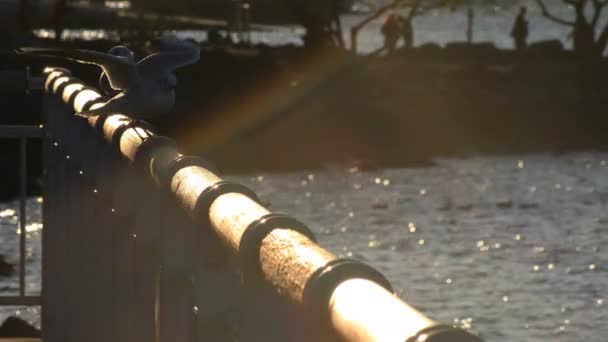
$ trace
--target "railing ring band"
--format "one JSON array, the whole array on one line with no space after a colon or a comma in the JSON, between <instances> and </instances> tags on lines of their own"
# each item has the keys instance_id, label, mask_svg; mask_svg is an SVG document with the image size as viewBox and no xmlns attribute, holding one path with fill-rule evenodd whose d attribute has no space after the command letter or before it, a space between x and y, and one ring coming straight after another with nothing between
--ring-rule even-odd
<instances>
[{"instance_id":1,"label":"railing ring band","mask_svg":"<svg viewBox=\"0 0 608 342\"><path fill-rule=\"evenodd\" d=\"M78 79L71 76L72 75L67 75L68 79L68 81L64 82L58 86L56 91L54 92L57 96L62 97L64 91L67 86L71 84L76 83L79 81ZM56 82L57 79L56 78L53 82L53 83ZM54 83L53 86L54 88ZM79 92L74 92L77 93Z\"/></svg>"},{"instance_id":2,"label":"railing ring band","mask_svg":"<svg viewBox=\"0 0 608 342\"><path fill-rule=\"evenodd\" d=\"M415 335L407 339L405 342L481 342L482 340L464 330L447 325L434 325L420 331Z\"/></svg>"},{"instance_id":3,"label":"railing ring band","mask_svg":"<svg viewBox=\"0 0 608 342\"><path fill-rule=\"evenodd\" d=\"M210 226L209 217L209 213L211 206L216 199L225 194L232 193L237 193L242 194L248 197L252 200L258 203L260 202L256 194L249 188L241 184L223 180L225 181L220 181L205 189L199 196L195 205L194 212L198 220L208 226Z\"/></svg>"},{"instance_id":4,"label":"railing ring band","mask_svg":"<svg viewBox=\"0 0 608 342\"><path fill-rule=\"evenodd\" d=\"M127 123L123 124L116 128L111 138L111 145L115 148L120 151L120 142L123 135L127 130L132 129L142 129L147 132L151 132L155 129L153 126L145 121L139 120L134 120L129 118ZM139 132L136 131L136 134L141 137L142 142L153 135L148 135L144 137L141 136ZM99 128L103 131L103 127L103 126ZM107 119L108 115L104 120Z\"/></svg>"},{"instance_id":5,"label":"railing ring band","mask_svg":"<svg viewBox=\"0 0 608 342\"><path fill-rule=\"evenodd\" d=\"M293 230L305 236L316 243L317 241L313 233L307 225L296 219L287 215L274 213L270 213L259 218L248 225L243 234L240 240L238 253L243 277L245 281L256 281L261 279L261 271L259 263L260 255L260 249L262 242L273 230L281 228Z\"/></svg>"},{"instance_id":6,"label":"railing ring band","mask_svg":"<svg viewBox=\"0 0 608 342\"><path fill-rule=\"evenodd\" d=\"M49 67L43 68L42 73L44 75L50 74L50 73L54 72L59 71L68 75L72 75L72 73L69 69L61 67L55 66L51 66L53 67Z\"/></svg>"},{"instance_id":7,"label":"railing ring band","mask_svg":"<svg viewBox=\"0 0 608 342\"><path fill-rule=\"evenodd\" d=\"M172 160L169 164L167 168L167 177L168 175L167 184L171 183L170 182L172 177L180 170L186 167L193 166L198 166L207 170L218 176L219 172L214 164L208 160L204 158L197 156L182 155Z\"/></svg>"},{"instance_id":8,"label":"railing ring band","mask_svg":"<svg viewBox=\"0 0 608 342\"><path fill-rule=\"evenodd\" d=\"M69 108L74 108L74 103L77 96L83 91L87 90L91 90L95 91L97 90L93 88L88 86L85 86L81 88L80 89L73 92L72 93L68 99L67 106L68 104Z\"/></svg>"},{"instance_id":9,"label":"railing ring band","mask_svg":"<svg viewBox=\"0 0 608 342\"><path fill-rule=\"evenodd\" d=\"M343 282L350 279L361 278L369 280L376 283L392 293L394 292L390 283L386 277L380 272L374 268L366 264L356 260L347 258L339 258L329 262L324 266L316 270L309 279L304 289L303 298L306 305L310 308L311 312L316 314L321 313L320 321L329 322L328 311L328 304L334 290Z\"/></svg>"},{"instance_id":10,"label":"railing ring band","mask_svg":"<svg viewBox=\"0 0 608 342\"><path fill-rule=\"evenodd\" d=\"M104 103L108 101L108 100L106 97L102 96L88 101L83 105L82 111L88 111L93 105L98 104Z\"/></svg>"},{"instance_id":11,"label":"railing ring band","mask_svg":"<svg viewBox=\"0 0 608 342\"><path fill-rule=\"evenodd\" d=\"M51 70L44 74L49 74L53 72L60 71L60 73L52 78L48 79L48 77L45 82L45 90L49 93L53 93L52 90L54 88L54 84L59 78L64 77L66 76L71 77L71 73L68 69L60 68L55 68L55 67Z\"/></svg>"},{"instance_id":12,"label":"railing ring band","mask_svg":"<svg viewBox=\"0 0 608 342\"><path fill-rule=\"evenodd\" d=\"M134 163L136 167L143 168L145 172L150 174L158 182L165 180L161 178L162 171L158 171L159 169L156 163L163 162L155 159L155 158L160 157L161 151L171 151L173 156L178 155L176 142L168 137L157 135L152 135L143 140L136 152L134 158ZM166 170L165 165L161 163L160 170ZM151 165L154 158L155 165Z\"/></svg>"}]
</instances>

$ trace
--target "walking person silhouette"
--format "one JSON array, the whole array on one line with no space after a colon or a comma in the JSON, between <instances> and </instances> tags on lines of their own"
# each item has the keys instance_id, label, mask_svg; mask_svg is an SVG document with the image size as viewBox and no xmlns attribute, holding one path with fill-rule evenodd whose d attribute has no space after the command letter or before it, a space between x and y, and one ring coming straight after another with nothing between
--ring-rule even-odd
<instances>
[{"instance_id":1,"label":"walking person silhouette","mask_svg":"<svg viewBox=\"0 0 608 342\"><path fill-rule=\"evenodd\" d=\"M513 39L516 50L521 51L527 47L527 39L529 31L529 26L528 22L526 18L527 8L524 6L522 6L514 22L513 27L511 32L511 36Z\"/></svg>"}]
</instances>

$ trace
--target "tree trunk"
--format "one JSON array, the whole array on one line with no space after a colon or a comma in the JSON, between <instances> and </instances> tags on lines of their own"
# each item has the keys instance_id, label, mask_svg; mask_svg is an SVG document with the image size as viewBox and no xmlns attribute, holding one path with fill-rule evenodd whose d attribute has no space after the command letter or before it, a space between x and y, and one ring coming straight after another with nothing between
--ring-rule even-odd
<instances>
[{"instance_id":1,"label":"tree trunk","mask_svg":"<svg viewBox=\"0 0 608 342\"><path fill-rule=\"evenodd\" d=\"M600 57L602 57L608 46L608 24L606 24L597 40L596 45Z\"/></svg>"}]
</instances>

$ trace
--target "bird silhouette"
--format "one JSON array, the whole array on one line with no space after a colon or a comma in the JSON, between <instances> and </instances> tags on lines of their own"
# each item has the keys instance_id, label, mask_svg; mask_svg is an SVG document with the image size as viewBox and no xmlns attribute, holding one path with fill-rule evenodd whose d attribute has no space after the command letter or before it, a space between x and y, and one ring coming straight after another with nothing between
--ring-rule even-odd
<instances>
[{"instance_id":1,"label":"bird silhouette","mask_svg":"<svg viewBox=\"0 0 608 342\"><path fill-rule=\"evenodd\" d=\"M120 45L111 48L107 53L124 59L130 63L135 64L135 57L133 51L125 46ZM116 90L111 87L109 80L105 72L102 70L99 80L99 88L105 96L113 97L119 94L121 90Z\"/></svg>"},{"instance_id":2,"label":"bird silhouette","mask_svg":"<svg viewBox=\"0 0 608 342\"><path fill-rule=\"evenodd\" d=\"M167 114L173 107L175 103L175 88L177 84L177 79L174 73L176 69L198 62L200 58L200 49L189 42L179 40L173 37L163 37L152 42L158 45L159 52L151 54L137 62L134 60L132 51L123 46L116 46L107 53L87 50L52 48L25 47L17 50L19 54L37 57L46 57L54 59L64 59L86 64L98 65L103 71L100 77L100 86L105 93L113 97L98 108L75 114L85 117L100 115L106 115L119 113L130 117L135 120L141 120Z\"/></svg>"}]
</instances>

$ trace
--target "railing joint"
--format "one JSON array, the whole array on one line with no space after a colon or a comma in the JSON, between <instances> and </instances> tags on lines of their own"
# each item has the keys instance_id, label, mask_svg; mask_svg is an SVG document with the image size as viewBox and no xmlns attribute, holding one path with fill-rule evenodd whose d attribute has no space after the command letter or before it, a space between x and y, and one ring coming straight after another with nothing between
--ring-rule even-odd
<instances>
[{"instance_id":1,"label":"railing joint","mask_svg":"<svg viewBox=\"0 0 608 342\"><path fill-rule=\"evenodd\" d=\"M275 213L270 213L259 218L248 225L240 239L239 246L239 255L241 270L244 276L245 281L259 281L262 273L259 263L260 257L260 250L262 242L274 229L286 229L293 230L305 236L317 244L316 237L307 225L300 221L287 215Z\"/></svg>"},{"instance_id":2,"label":"railing joint","mask_svg":"<svg viewBox=\"0 0 608 342\"><path fill-rule=\"evenodd\" d=\"M142 141L135 154L133 162L136 167L144 170L144 172L152 177L159 187L168 187L168 182L166 177L168 165L171 161L180 156L175 141L167 137L158 135L152 135Z\"/></svg>"},{"instance_id":3,"label":"railing joint","mask_svg":"<svg viewBox=\"0 0 608 342\"><path fill-rule=\"evenodd\" d=\"M328 305L333 292L341 283L350 279L360 278L371 281L379 285L392 294L394 291L392 286L386 277L380 272L371 266L357 260L346 258L339 258L329 262L324 266L316 270L308 280L303 293L303 299L311 312L318 313L326 317L319 317L323 322L329 322L328 311Z\"/></svg>"},{"instance_id":4,"label":"railing joint","mask_svg":"<svg viewBox=\"0 0 608 342\"><path fill-rule=\"evenodd\" d=\"M457 342L461 341L472 342L483 342L481 339L471 334L464 330L447 325L435 325L420 331L414 336L409 338L404 342Z\"/></svg>"},{"instance_id":5,"label":"railing joint","mask_svg":"<svg viewBox=\"0 0 608 342\"><path fill-rule=\"evenodd\" d=\"M255 202L260 203L260 201L256 194L249 188L241 184L224 180L225 181L220 181L205 189L199 196L196 202L194 211L195 219L209 227L209 219L209 211L214 201L222 195L230 193L237 193L245 195Z\"/></svg>"}]
</instances>

